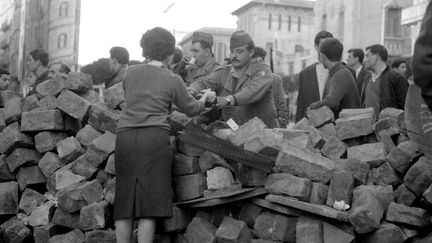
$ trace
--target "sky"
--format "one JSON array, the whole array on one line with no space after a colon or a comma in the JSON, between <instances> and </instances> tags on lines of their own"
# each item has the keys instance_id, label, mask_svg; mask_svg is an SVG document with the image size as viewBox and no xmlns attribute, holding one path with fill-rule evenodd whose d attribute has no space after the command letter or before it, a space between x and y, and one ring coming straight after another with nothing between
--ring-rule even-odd
<instances>
[{"instance_id":1,"label":"sky","mask_svg":"<svg viewBox=\"0 0 432 243\"><path fill-rule=\"evenodd\" d=\"M177 43L187 33L198 29L202 27L219 27L236 29L237 17L230 14L251 0L83 0L81 4L80 37L79 50L79 64L83 65L88 64L100 58L109 57L109 51L112 46L122 46L129 50L131 60L142 60L141 49L138 42L145 31L157 26L165 28L175 33Z\"/></svg>"}]
</instances>

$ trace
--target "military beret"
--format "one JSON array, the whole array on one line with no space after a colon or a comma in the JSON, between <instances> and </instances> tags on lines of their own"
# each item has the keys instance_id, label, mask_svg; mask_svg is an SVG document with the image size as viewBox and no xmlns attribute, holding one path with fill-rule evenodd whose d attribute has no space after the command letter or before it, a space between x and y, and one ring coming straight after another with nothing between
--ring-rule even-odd
<instances>
[{"instance_id":1,"label":"military beret","mask_svg":"<svg viewBox=\"0 0 432 243\"><path fill-rule=\"evenodd\" d=\"M260 57L265 58L267 54L267 53L263 48L259 47L255 47L254 49L254 53L253 58Z\"/></svg>"},{"instance_id":2,"label":"military beret","mask_svg":"<svg viewBox=\"0 0 432 243\"><path fill-rule=\"evenodd\" d=\"M210 45L211 47L213 44L213 36L207 33L201 32L194 32L192 36L192 43L199 42L204 42Z\"/></svg>"},{"instance_id":3,"label":"military beret","mask_svg":"<svg viewBox=\"0 0 432 243\"><path fill-rule=\"evenodd\" d=\"M241 31L237 31L232 34L230 41L230 49L236 48L250 43L253 43L253 41L249 34L242 30Z\"/></svg>"}]
</instances>

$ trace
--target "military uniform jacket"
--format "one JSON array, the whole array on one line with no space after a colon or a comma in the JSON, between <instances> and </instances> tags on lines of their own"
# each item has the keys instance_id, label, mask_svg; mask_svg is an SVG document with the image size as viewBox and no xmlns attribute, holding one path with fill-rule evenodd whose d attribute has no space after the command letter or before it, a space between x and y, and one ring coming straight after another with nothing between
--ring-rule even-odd
<instances>
[{"instance_id":1,"label":"military uniform jacket","mask_svg":"<svg viewBox=\"0 0 432 243\"><path fill-rule=\"evenodd\" d=\"M230 65L217 68L215 72L208 77L201 79L196 82L192 83L190 87L196 91L200 91L204 89L209 88L216 92L217 95L223 97L233 95L235 102L234 106L226 106L222 111L222 118L226 121L231 118L241 125L255 117L259 118L270 128L278 127L278 123L271 89L272 83L272 74L270 68L266 65L249 62L243 74L239 75L235 72L233 67Z\"/></svg>"},{"instance_id":2,"label":"military uniform jacket","mask_svg":"<svg viewBox=\"0 0 432 243\"><path fill-rule=\"evenodd\" d=\"M204 78L208 76L216 70L216 69L221 66L216 61L214 58L211 58L206 64L201 67L199 67L195 64L191 65L187 67L186 68L187 75L186 76L186 85L188 86L193 83L200 79Z\"/></svg>"}]
</instances>

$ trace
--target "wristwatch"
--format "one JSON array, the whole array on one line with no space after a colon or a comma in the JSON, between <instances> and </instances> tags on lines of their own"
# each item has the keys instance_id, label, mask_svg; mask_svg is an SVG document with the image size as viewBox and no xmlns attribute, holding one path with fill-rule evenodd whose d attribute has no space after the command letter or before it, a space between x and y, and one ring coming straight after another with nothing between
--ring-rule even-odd
<instances>
[{"instance_id":1,"label":"wristwatch","mask_svg":"<svg viewBox=\"0 0 432 243\"><path fill-rule=\"evenodd\" d=\"M227 105L231 105L231 100L229 96L224 98L226 99L227 102Z\"/></svg>"}]
</instances>

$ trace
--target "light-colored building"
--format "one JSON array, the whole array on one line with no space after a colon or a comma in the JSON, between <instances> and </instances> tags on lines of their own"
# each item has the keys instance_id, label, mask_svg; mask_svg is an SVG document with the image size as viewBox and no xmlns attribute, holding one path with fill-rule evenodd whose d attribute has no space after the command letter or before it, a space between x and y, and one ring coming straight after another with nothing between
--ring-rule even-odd
<instances>
[{"instance_id":1,"label":"light-colored building","mask_svg":"<svg viewBox=\"0 0 432 243\"><path fill-rule=\"evenodd\" d=\"M313 46L314 32L314 2L303 0L253 0L231 13L238 17L237 26L237 30L244 30L250 34L256 45L266 49L269 57L271 47L274 51L273 54L274 72L289 75L299 73L302 69L315 61L316 57ZM269 58L266 59L267 63L269 63Z\"/></svg>"},{"instance_id":2,"label":"light-colored building","mask_svg":"<svg viewBox=\"0 0 432 243\"><path fill-rule=\"evenodd\" d=\"M29 73L26 69L26 58L33 49L42 48L48 52L50 59L50 64L61 62L65 63L73 70L77 70L78 66L79 32L81 4L81 0L0 0L0 23L1 27L0 38L1 48L0 52L9 67L11 74L18 76L21 81Z\"/></svg>"},{"instance_id":3,"label":"light-colored building","mask_svg":"<svg viewBox=\"0 0 432 243\"><path fill-rule=\"evenodd\" d=\"M229 52L230 52L229 48L230 38L232 34L235 30L226 28L204 27L197 30L196 31L207 33L212 35L214 40L213 51L215 58L217 62L222 63L225 58L229 57ZM191 56L192 36L193 32L191 32L186 34L182 40L178 44L186 55Z\"/></svg>"},{"instance_id":4,"label":"light-colored building","mask_svg":"<svg viewBox=\"0 0 432 243\"><path fill-rule=\"evenodd\" d=\"M412 0L317 0L315 6L315 23L316 31L326 30L330 32L344 44L345 54L346 56L346 50L353 48L360 48L364 49L368 46L375 44L382 44L387 48L390 56L405 56L411 54L411 41L409 33L409 29L403 27L401 23L402 10L408 6L412 5Z\"/></svg>"},{"instance_id":5,"label":"light-colored building","mask_svg":"<svg viewBox=\"0 0 432 243\"><path fill-rule=\"evenodd\" d=\"M409 30L411 40L411 49L413 52L415 41L418 37L421 26L422 20L424 16L427 6L430 0L413 0L413 4L408 7L403 9L402 12L402 26L407 29Z\"/></svg>"}]
</instances>

